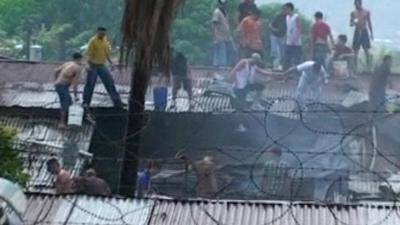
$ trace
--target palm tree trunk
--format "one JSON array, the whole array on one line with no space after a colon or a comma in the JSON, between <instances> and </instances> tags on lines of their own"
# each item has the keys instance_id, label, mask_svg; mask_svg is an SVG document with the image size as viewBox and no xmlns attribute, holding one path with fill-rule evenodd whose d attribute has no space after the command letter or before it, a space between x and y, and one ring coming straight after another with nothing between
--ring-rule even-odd
<instances>
[{"instance_id":1,"label":"palm tree trunk","mask_svg":"<svg viewBox=\"0 0 400 225\"><path fill-rule=\"evenodd\" d=\"M141 142L141 135L146 119L144 114L145 108L145 97L149 79L151 72L151 68L147 68L140 65L140 59L136 58L135 68L132 73L132 78L130 86L131 90L129 98L128 108L129 110L127 131L126 134L126 141L123 164L123 167L120 184L120 194L125 196L134 197L136 186L138 162L139 162Z\"/></svg>"},{"instance_id":2,"label":"palm tree trunk","mask_svg":"<svg viewBox=\"0 0 400 225\"><path fill-rule=\"evenodd\" d=\"M124 48L120 48L122 52L129 56L133 51L135 54L135 67L132 76L131 87L131 91L129 99L129 109L126 145L120 183L120 194L128 196L134 196L137 176L137 168L140 155L140 145L141 133L144 125L144 118L145 96L149 79L151 75L152 66L156 64L160 67L165 74L169 74L170 56L170 45L169 32L175 17L178 7L184 0L171 0L167 1L151 0L125 0L125 10L122 23L123 43ZM125 57L126 61L129 57Z\"/></svg>"}]
</instances>

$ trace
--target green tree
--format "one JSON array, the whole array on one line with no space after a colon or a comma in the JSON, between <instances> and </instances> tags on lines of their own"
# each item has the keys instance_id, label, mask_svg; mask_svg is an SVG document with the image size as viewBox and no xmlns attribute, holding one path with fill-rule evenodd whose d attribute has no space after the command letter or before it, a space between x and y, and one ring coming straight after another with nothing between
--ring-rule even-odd
<instances>
[{"instance_id":1,"label":"green tree","mask_svg":"<svg viewBox=\"0 0 400 225\"><path fill-rule=\"evenodd\" d=\"M209 64L210 62L212 51L212 33L211 26L213 7L216 0L197 0L195 1L186 1L184 8L180 12L175 22L172 35L173 35L173 46L177 49L185 53L191 63L200 64Z\"/></svg>"},{"instance_id":2,"label":"green tree","mask_svg":"<svg viewBox=\"0 0 400 225\"><path fill-rule=\"evenodd\" d=\"M4 178L14 182L18 183L23 186L25 186L29 179L29 175L25 173L23 168L23 164L21 160L18 156L18 151L13 147L13 143L16 137L16 130L3 127L0 126L0 177L4 177Z\"/></svg>"},{"instance_id":3,"label":"green tree","mask_svg":"<svg viewBox=\"0 0 400 225\"><path fill-rule=\"evenodd\" d=\"M7 38L14 37L24 40L25 55L27 56L30 43L43 45L43 56L44 60L62 60L66 58L69 53L78 50L80 46L85 45L88 40L81 39L82 35L86 37L89 30L93 36L96 26L104 26L109 28L109 36L114 45L120 42L120 37L119 33L123 0L71 0L67 1L63 0L0 0L0 27L6 34Z\"/></svg>"}]
</instances>

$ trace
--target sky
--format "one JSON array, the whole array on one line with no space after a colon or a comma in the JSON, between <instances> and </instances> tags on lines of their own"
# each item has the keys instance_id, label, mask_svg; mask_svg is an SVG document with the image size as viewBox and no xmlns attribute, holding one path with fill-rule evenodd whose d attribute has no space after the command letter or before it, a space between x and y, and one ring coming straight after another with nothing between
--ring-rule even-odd
<instances>
[{"instance_id":1,"label":"sky","mask_svg":"<svg viewBox=\"0 0 400 225\"><path fill-rule=\"evenodd\" d=\"M383 44L392 45L392 47L400 48L400 0L364 0L364 7L371 11L375 33L375 39ZM344 33L351 37L353 32L349 25L349 18L350 12L354 9L353 0L292 0L296 7L305 15L311 19L315 11L322 11L326 15L326 19L333 29L334 33ZM257 5L272 3L284 3L290 0L256 0ZM391 44L386 41L394 42Z\"/></svg>"}]
</instances>

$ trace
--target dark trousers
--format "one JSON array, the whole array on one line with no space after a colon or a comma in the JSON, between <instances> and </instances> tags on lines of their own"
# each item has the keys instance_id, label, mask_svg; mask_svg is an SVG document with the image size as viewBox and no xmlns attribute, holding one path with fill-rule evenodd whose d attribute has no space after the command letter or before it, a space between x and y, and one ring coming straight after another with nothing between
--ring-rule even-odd
<instances>
[{"instance_id":1,"label":"dark trousers","mask_svg":"<svg viewBox=\"0 0 400 225\"><path fill-rule=\"evenodd\" d=\"M252 84L248 84L245 88L239 89L234 89L234 91L236 98L235 98L233 107L238 110L244 110L248 107L247 100L246 101L248 92L256 91L259 93L260 93L264 90L265 86L263 84L257 83L250 83Z\"/></svg>"},{"instance_id":2,"label":"dark trousers","mask_svg":"<svg viewBox=\"0 0 400 225\"><path fill-rule=\"evenodd\" d=\"M287 44L285 48L285 52L284 69L286 70L293 66L300 64L302 55L302 51L301 46L288 45Z\"/></svg>"},{"instance_id":3,"label":"dark trousers","mask_svg":"<svg viewBox=\"0 0 400 225\"><path fill-rule=\"evenodd\" d=\"M58 83L56 84L55 85L55 89L57 93L59 96L61 109L66 112L68 112L69 108L72 104L72 100L71 96L69 92L69 86L71 85Z\"/></svg>"},{"instance_id":4,"label":"dark trousers","mask_svg":"<svg viewBox=\"0 0 400 225\"><path fill-rule=\"evenodd\" d=\"M97 77L101 77L100 78L106 90L110 96L114 104L114 106L118 107L122 107L122 104L120 96L115 87L114 81L110 72L106 65L90 64L90 68L87 75L87 78L84 90L83 99L83 104L88 107L89 107L91 102L95 86L97 81Z\"/></svg>"}]
</instances>

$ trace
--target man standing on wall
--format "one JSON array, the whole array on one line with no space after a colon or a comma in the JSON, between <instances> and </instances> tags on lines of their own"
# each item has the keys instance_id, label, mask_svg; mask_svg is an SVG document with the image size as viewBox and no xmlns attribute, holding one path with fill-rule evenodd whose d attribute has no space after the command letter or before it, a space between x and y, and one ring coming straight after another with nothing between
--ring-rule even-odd
<instances>
[{"instance_id":1,"label":"man standing on wall","mask_svg":"<svg viewBox=\"0 0 400 225\"><path fill-rule=\"evenodd\" d=\"M88 46L86 54L88 58L89 67L87 76L87 80L85 85L83 97L83 106L89 109L92 98L97 79L97 76L99 76L112 100L115 108L123 108L123 104L119 95L115 87L114 81L110 72L106 65L107 61L108 61L112 67L111 54L111 46L106 36L106 28L102 27L98 27L97 33L94 37L90 39Z\"/></svg>"},{"instance_id":2,"label":"man standing on wall","mask_svg":"<svg viewBox=\"0 0 400 225\"><path fill-rule=\"evenodd\" d=\"M273 68L276 69L281 69L282 63L283 63L284 49L285 44L286 28L287 30L286 23L286 15L283 8L282 7L282 11L274 17L274 18L270 25L271 35L270 34L271 48L271 56L273 59Z\"/></svg>"},{"instance_id":3,"label":"man standing on wall","mask_svg":"<svg viewBox=\"0 0 400 225\"><path fill-rule=\"evenodd\" d=\"M350 22L350 26L355 27L353 42L353 49L355 54L356 66L357 68L358 60L358 54L361 47L363 48L365 55L368 68L371 66L371 58L369 50L371 48L370 37L373 41L373 31L370 12L362 7L362 0L355 0L355 10L351 14Z\"/></svg>"},{"instance_id":4,"label":"man standing on wall","mask_svg":"<svg viewBox=\"0 0 400 225\"><path fill-rule=\"evenodd\" d=\"M313 57L314 61L315 61L325 66L326 64L327 58L329 51L329 45L328 41L330 42L331 46L334 46L334 42L330 26L325 22L323 20L323 13L321 12L316 12L315 15L315 22L313 26L312 27L312 43Z\"/></svg>"},{"instance_id":5,"label":"man standing on wall","mask_svg":"<svg viewBox=\"0 0 400 225\"><path fill-rule=\"evenodd\" d=\"M240 37L241 54L241 58L246 58L250 57L254 53L258 53L263 56L262 30L261 13L260 9L254 9L251 13L251 15L243 19L238 28L239 33Z\"/></svg>"},{"instance_id":6,"label":"man standing on wall","mask_svg":"<svg viewBox=\"0 0 400 225\"><path fill-rule=\"evenodd\" d=\"M182 86L187 93L189 101L189 109L190 111L193 106L192 97L193 97L192 88L192 81L190 75L191 74L189 64L187 59L185 55L181 52L177 51L174 56L171 68L173 83L172 96L173 100L171 105L171 109L176 107L176 101L178 92Z\"/></svg>"},{"instance_id":7,"label":"man standing on wall","mask_svg":"<svg viewBox=\"0 0 400 225\"><path fill-rule=\"evenodd\" d=\"M214 46L213 65L217 67L220 66L227 66L232 64L230 58L233 58L229 54L233 48L232 43L231 32L226 12L226 0L218 0L218 6L215 10L213 16L213 36Z\"/></svg>"},{"instance_id":8,"label":"man standing on wall","mask_svg":"<svg viewBox=\"0 0 400 225\"><path fill-rule=\"evenodd\" d=\"M284 9L286 16L286 23L287 27L286 36L286 43L285 58L284 69L288 69L292 66L299 64L301 62L302 50L302 27L300 17L295 11L294 4L290 2L284 5Z\"/></svg>"}]
</instances>

